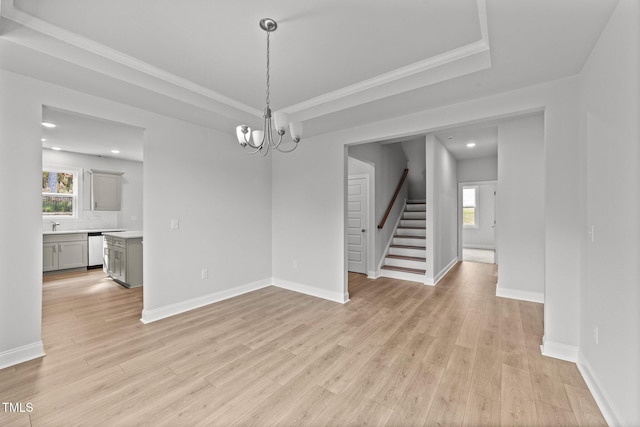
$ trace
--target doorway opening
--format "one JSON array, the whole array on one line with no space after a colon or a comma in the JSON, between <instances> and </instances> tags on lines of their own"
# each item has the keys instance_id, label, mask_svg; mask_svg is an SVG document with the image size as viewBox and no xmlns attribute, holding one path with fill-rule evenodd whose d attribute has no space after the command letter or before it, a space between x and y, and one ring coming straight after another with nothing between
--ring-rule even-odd
<instances>
[{"instance_id":1,"label":"doorway opening","mask_svg":"<svg viewBox=\"0 0 640 427\"><path fill-rule=\"evenodd\" d=\"M72 302L82 300L89 306L101 302L108 295L122 294L126 301L140 301L140 305L133 303L125 317L133 323L138 321L142 308L142 288L143 170L143 147L145 132L143 128L45 105L42 105L42 183L43 305L43 326L46 320L46 306L51 298L68 302L69 318L87 320L96 314L93 310L85 310ZM118 254L108 251L108 233L116 234L126 230L126 235L118 235ZM123 315L122 307L111 307L105 313L112 309ZM135 240L135 232L141 237Z\"/></svg>"},{"instance_id":2,"label":"doorway opening","mask_svg":"<svg viewBox=\"0 0 640 427\"><path fill-rule=\"evenodd\" d=\"M496 227L495 212L497 192L497 181L476 181L472 182L459 183L460 226L462 261L496 264Z\"/></svg>"}]
</instances>

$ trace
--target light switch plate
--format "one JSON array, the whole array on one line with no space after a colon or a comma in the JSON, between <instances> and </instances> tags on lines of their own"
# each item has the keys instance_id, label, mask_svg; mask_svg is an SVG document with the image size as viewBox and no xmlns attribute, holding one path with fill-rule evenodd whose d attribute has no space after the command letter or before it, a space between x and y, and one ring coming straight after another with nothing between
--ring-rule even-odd
<instances>
[{"instance_id":1,"label":"light switch plate","mask_svg":"<svg viewBox=\"0 0 640 427\"><path fill-rule=\"evenodd\" d=\"M175 230L179 229L179 219L175 218L174 218L172 219L171 220L171 229Z\"/></svg>"}]
</instances>

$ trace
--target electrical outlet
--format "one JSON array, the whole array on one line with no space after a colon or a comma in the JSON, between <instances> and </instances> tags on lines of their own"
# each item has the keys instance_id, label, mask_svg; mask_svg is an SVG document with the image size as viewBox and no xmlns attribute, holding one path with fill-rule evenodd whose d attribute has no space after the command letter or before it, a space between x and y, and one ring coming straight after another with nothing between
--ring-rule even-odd
<instances>
[{"instance_id":1,"label":"electrical outlet","mask_svg":"<svg viewBox=\"0 0 640 427\"><path fill-rule=\"evenodd\" d=\"M599 344L599 333L598 326L594 324L593 327L594 340L595 344Z\"/></svg>"},{"instance_id":2,"label":"electrical outlet","mask_svg":"<svg viewBox=\"0 0 640 427\"><path fill-rule=\"evenodd\" d=\"M174 218L172 219L171 220L171 229L175 230L179 229L179 219L175 218Z\"/></svg>"},{"instance_id":3,"label":"electrical outlet","mask_svg":"<svg viewBox=\"0 0 640 427\"><path fill-rule=\"evenodd\" d=\"M298 262L297 260L293 260L292 263L292 267L293 269L297 269L298 267Z\"/></svg>"},{"instance_id":4,"label":"electrical outlet","mask_svg":"<svg viewBox=\"0 0 640 427\"><path fill-rule=\"evenodd\" d=\"M203 280L208 278L208 270L209 269L205 268L201 270L201 277Z\"/></svg>"}]
</instances>

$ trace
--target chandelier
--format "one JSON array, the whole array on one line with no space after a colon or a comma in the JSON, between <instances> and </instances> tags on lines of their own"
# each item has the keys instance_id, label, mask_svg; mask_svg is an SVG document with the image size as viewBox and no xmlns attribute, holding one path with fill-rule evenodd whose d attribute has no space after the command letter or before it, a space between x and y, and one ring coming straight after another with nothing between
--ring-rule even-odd
<instances>
[{"instance_id":1,"label":"chandelier","mask_svg":"<svg viewBox=\"0 0 640 427\"><path fill-rule=\"evenodd\" d=\"M264 121L263 130L252 130L246 125L237 126L236 131L237 138L240 145L249 154L254 154L258 153L263 157L267 155L270 149L274 149L283 152L290 152L296 149L301 139L303 128L302 122L296 122L290 123L288 115L283 112L276 112L273 116L273 124L272 121L272 113L270 107L270 33L277 29L277 22L269 18L264 18L260 20L259 26L267 33L267 39L266 50L267 54L266 67L266 106L264 110ZM280 147L287 127L289 127L292 140L294 144L292 148L288 149L284 149ZM274 135L274 129L277 133L277 136Z\"/></svg>"}]
</instances>

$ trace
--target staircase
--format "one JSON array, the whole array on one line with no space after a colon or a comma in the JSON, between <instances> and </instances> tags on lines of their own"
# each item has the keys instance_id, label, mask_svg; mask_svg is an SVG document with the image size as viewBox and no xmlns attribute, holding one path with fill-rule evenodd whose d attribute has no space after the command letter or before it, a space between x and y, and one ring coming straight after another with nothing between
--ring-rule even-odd
<instances>
[{"instance_id":1,"label":"staircase","mask_svg":"<svg viewBox=\"0 0 640 427\"><path fill-rule=\"evenodd\" d=\"M426 203L418 201L408 201L399 223L394 232L393 239L381 268L381 276L416 281L424 283L426 270Z\"/></svg>"}]
</instances>

